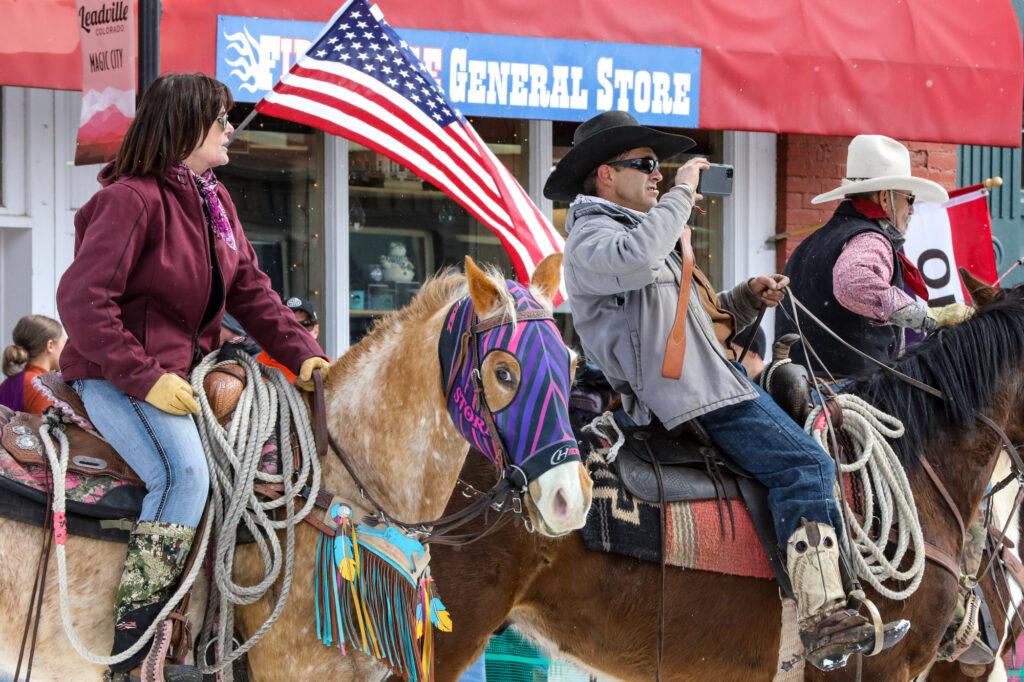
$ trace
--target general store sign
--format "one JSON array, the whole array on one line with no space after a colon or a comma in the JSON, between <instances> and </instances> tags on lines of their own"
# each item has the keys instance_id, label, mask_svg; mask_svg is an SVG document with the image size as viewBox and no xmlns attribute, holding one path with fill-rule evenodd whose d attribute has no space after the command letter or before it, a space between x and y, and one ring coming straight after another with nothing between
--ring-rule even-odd
<instances>
[{"instance_id":1,"label":"general store sign","mask_svg":"<svg viewBox=\"0 0 1024 682\"><path fill-rule=\"evenodd\" d=\"M694 128L698 127L701 49L406 29L397 29L463 114L510 118L582 121L604 111L618 109L630 112L643 124ZM218 17L217 78L228 85L237 101L255 102L262 98L305 52L324 27L321 23L227 16Z\"/></svg>"}]
</instances>

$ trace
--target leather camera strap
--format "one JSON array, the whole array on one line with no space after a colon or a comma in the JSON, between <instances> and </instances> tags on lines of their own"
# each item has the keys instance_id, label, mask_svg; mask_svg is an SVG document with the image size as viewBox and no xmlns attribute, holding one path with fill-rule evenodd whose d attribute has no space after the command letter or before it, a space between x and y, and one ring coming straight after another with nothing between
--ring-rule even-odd
<instances>
[{"instance_id":1,"label":"leather camera strap","mask_svg":"<svg viewBox=\"0 0 1024 682\"><path fill-rule=\"evenodd\" d=\"M679 242L682 266L679 297L674 321L666 343L662 369L662 377L677 379L681 377L683 369L686 345L686 317L691 293L694 262L694 258L691 242L691 230L687 225L684 229Z\"/></svg>"}]
</instances>

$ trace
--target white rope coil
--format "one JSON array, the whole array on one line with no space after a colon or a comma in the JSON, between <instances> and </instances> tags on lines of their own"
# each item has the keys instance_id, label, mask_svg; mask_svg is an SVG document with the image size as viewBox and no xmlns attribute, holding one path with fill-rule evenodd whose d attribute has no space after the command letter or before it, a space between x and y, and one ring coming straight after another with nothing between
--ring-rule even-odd
<instances>
[{"instance_id":1,"label":"white rope coil","mask_svg":"<svg viewBox=\"0 0 1024 682\"><path fill-rule=\"evenodd\" d=\"M230 422L223 427L218 423L202 386L207 373L221 365L215 352L203 360L190 376L203 413L196 420L210 472L212 490L206 519L197 552L204 557L211 537L215 533L214 577L206 617L207 625L217 613L217 662L210 666L199 665L202 674L219 674L229 682L232 678L231 663L254 646L277 620L288 599L294 567L294 529L312 510L320 485L321 474L308 410L297 389L288 382L279 370L259 364L251 357L243 354L237 361L246 371L246 384ZM115 656L96 654L80 640L72 620L68 592L65 545L56 544L61 616L68 639L77 653L94 664L110 666L127 660L148 645L158 627L191 588L205 562L197 560L149 628L130 648ZM44 424L39 432L54 476L53 512L57 515L66 513L65 482L69 457L69 442L63 431ZM275 608L261 627L243 644L233 647L234 606L251 604L260 600L283 573L283 580ZM241 585L233 581L236 535L242 523L255 539L263 566L262 578L254 585ZM258 471L263 447L271 437L276 423L282 472L293 472L293 435L301 453L301 467L294 475L270 474ZM252 488L255 481L284 484L283 495L276 500L260 500ZM308 479L310 491L304 505L296 512L294 502ZM285 529L285 546L283 552L276 531ZM283 519L276 520L267 515L283 508ZM59 452L52 441L58 440Z\"/></svg>"},{"instance_id":2,"label":"white rope coil","mask_svg":"<svg viewBox=\"0 0 1024 682\"><path fill-rule=\"evenodd\" d=\"M220 365L215 354L204 359L193 371L190 381L202 407L197 421L211 475L212 492L209 509L216 529L213 582L205 620L208 633L216 615L216 663L198 666L203 674L219 673L228 682L232 679L231 663L251 649L267 632L282 612L289 596L294 567L295 527L312 511L322 479L308 410L297 389L276 369L261 364L246 354L237 359L246 372L246 384L230 422L223 427L217 420L203 388L206 375ZM275 606L265 622L242 644L234 646L234 606L252 604L262 599L280 577L282 582ZM243 585L233 580L237 533L242 524L254 538L262 564L262 577L253 585ZM269 474L258 470L263 448L273 435L276 425L282 474ZM283 484L283 494L271 501L259 498L253 488L255 482ZM296 511L296 499L308 480L310 491L302 507ZM293 436L301 454L300 468L294 475ZM285 542L282 550L277 530L285 530Z\"/></svg>"},{"instance_id":3,"label":"white rope coil","mask_svg":"<svg viewBox=\"0 0 1024 682\"><path fill-rule=\"evenodd\" d=\"M842 410L843 431L849 439L856 458L853 462L839 465L840 474L857 475L864 491L864 518L859 523L845 495L841 490L839 497L844 507L847 524L845 543L853 542L854 551L849 552L856 575L888 600L904 600L914 593L922 581L925 567L925 551L923 535L912 491L904 469L888 440L903 436L904 428L900 420L879 410L855 395L840 395L835 398ZM827 420L821 419L826 425L817 424L823 408L819 405L812 410L803 427L828 453L829 443ZM913 561L905 571L899 568L909 550L913 553ZM885 553L893 533L897 541L889 556ZM889 582L907 583L901 589L888 587Z\"/></svg>"}]
</instances>

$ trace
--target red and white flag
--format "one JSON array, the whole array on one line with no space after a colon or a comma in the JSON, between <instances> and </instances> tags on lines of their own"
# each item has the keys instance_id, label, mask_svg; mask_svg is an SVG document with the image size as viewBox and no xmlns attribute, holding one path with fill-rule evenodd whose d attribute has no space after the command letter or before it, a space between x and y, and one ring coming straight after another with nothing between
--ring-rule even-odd
<instances>
[{"instance_id":1,"label":"red and white flag","mask_svg":"<svg viewBox=\"0 0 1024 682\"><path fill-rule=\"evenodd\" d=\"M564 240L448 98L405 41L386 23L379 8L363 0L349 0L298 62L255 107L258 112L302 123L353 140L402 164L452 198L499 236L521 282L526 282L544 256L564 250Z\"/></svg>"},{"instance_id":2,"label":"red and white flag","mask_svg":"<svg viewBox=\"0 0 1024 682\"><path fill-rule=\"evenodd\" d=\"M909 260L921 271L929 291L929 304L933 306L956 302L970 302L970 296L962 284L957 268L964 268L983 281L995 282L998 277L993 247L991 222L987 200L988 191L979 184L952 191L948 202L915 204L915 210L909 226L904 251Z\"/></svg>"}]
</instances>

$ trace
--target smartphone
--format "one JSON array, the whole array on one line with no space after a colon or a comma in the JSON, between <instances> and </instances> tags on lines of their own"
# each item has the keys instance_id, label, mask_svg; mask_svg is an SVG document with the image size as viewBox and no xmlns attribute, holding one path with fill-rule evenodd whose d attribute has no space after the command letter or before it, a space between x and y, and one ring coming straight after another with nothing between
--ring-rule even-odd
<instances>
[{"instance_id":1,"label":"smartphone","mask_svg":"<svg viewBox=\"0 0 1024 682\"><path fill-rule=\"evenodd\" d=\"M733 181L734 169L732 165L718 164L712 163L708 169L702 172L697 192L704 196L730 196L733 191Z\"/></svg>"}]
</instances>

